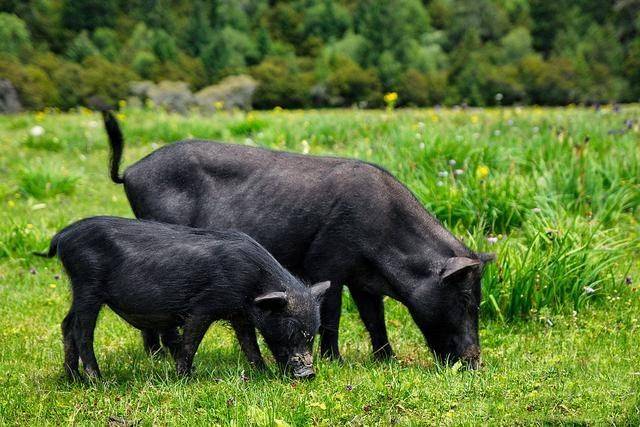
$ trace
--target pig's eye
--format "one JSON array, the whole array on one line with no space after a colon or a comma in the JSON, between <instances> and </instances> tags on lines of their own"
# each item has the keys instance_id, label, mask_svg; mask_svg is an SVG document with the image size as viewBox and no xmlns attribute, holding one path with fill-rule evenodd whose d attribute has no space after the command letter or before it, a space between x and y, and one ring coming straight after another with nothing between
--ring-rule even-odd
<instances>
[{"instance_id":1,"label":"pig's eye","mask_svg":"<svg viewBox=\"0 0 640 427\"><path fill-rule=\"evenodd\" d=\"M290 318L289 321L292 325L291 332L291 339L295 333L295 331L299 332L301 334L305 341L310 342L313 340L314 336L305 330L304 326L303 325L298 319Z\"/></svg>"}]
</instances>

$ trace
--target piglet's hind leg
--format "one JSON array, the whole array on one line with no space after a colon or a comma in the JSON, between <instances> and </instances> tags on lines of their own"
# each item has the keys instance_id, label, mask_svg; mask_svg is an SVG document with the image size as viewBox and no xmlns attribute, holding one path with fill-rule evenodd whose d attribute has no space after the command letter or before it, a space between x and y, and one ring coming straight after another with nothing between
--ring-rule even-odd
<instances>
[{"instance_id":1,"label":"piglet's hind leg","mask_svg":"<svg viewBox=\"0 0 640 427\"><path fill-rule=\"evenodd\" d=\"M75 313L75 320L74 337L78 347L80 357L83 363L85 373L90 377L98 378L101 376L97 361L95 356L93 344L94 338L94 332L98 315L101 305L95 304L85 304L80 308L76 308Z\"/></svg>"},{"instance_id":2,"label":"piglet's hind leg","mask_svg":"<svg viewBox=\"0 0 640 427\"><path fill-rule=\"evenodd\" d=\"M65 371L70 378L74 379L79 377L78 364L79 366L79 353L74 336L75 316L72 307L67 315L64 319L61 326L63 338L64 356L64 367Z\"/></svg>"}]
</instances>

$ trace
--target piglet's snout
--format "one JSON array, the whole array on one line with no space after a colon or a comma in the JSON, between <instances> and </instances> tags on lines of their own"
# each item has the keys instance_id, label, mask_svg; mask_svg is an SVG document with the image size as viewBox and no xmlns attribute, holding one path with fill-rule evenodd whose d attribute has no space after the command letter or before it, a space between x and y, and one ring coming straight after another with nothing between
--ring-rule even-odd
<instances>
[{"instance_id":1,"label":"piglet's snout","mask_svg":"<svg viewBox=\"0 0 640 427\"><path fill-rule=\"evenodd\" d=\"M304 379L313 379L315 376L313 365L313 358L311 353L307 353L297 354L289 358L288 365L292 373L295 378Z\"/></svg>"}]
</instances>

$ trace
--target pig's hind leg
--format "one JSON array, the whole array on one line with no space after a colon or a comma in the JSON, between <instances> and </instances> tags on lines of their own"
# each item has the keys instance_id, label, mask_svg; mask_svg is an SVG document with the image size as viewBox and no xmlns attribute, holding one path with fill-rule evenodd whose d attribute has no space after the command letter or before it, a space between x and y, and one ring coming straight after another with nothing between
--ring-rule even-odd
<instances>
[{"instance_id":1,"label":"pig's hind leg","mask_svg":"<svg viewBox=\"0 0 640 427\"><path fill-rule=\"evenodd\" d=\"M162 343L169 351L174 360L177 361L179 355L182 348L182 338L177 329L178 328L169 328L171 329L161 330L161 337Z\"/></svg>"},{"instance_id":2,"label":"pig's hind leg","mask_svg":"<svg viewBox=\"0 0 640 427\"><path fill-rule=\"evenodd\" d=\"M162 349L160 342L160 336L158 331L153 329L142 329L141 332L143 343L144 348L147 353L152 356L156 356L160 354Z\"/></svg>"}]
</instances>

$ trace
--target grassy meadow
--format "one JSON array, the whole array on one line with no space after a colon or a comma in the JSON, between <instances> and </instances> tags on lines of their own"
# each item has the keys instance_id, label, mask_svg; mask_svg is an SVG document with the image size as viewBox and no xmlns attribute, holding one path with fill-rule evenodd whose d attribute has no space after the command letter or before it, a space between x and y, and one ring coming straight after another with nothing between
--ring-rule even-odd
<instances>
[{"instance_id":1,"label":"grassy meadow","mask_svg":"<svg viewBox=\"0 0 640 427\"><path fill-rule=\"evenodd\" d=\"M356 110L240 112L186 117L153 110L123 109L119 115L125 135L125 167L166 143L185 138L203 138L312 154L353 157L381 164L409 186L426 207L475 250L497 252L498 262L487 269L484 279L481 328L484 367L475 373L436 365L405 308L389 299L385 302L390 339L398 359L382 364L371 360L369 339L345 290L340 342L344 363L316 360L318 375L314 381L296 383L275 373L263 374L250 370L229 327L216 323L208 333L195 359L196 375L188 380L178 379L169 358L153 360L144 355L139 334L105 307L96 330L96 354L105 378L95 383L70 383L63 377L60 323L69 306L69 290L59 262L31 257L30 252L44 250L55 231L75 220L98 213L132 217L122 186L112 184L107 173L107 143L100 116L87 110L64 113L49 111L0 117L0 425L85 424L134 425L167 424L302 425L443 424L447 425L584 424L640 425L640 105L624 105L621 110L574 108L435 109L379 111Z\"/></svg>"}]
</instances>

